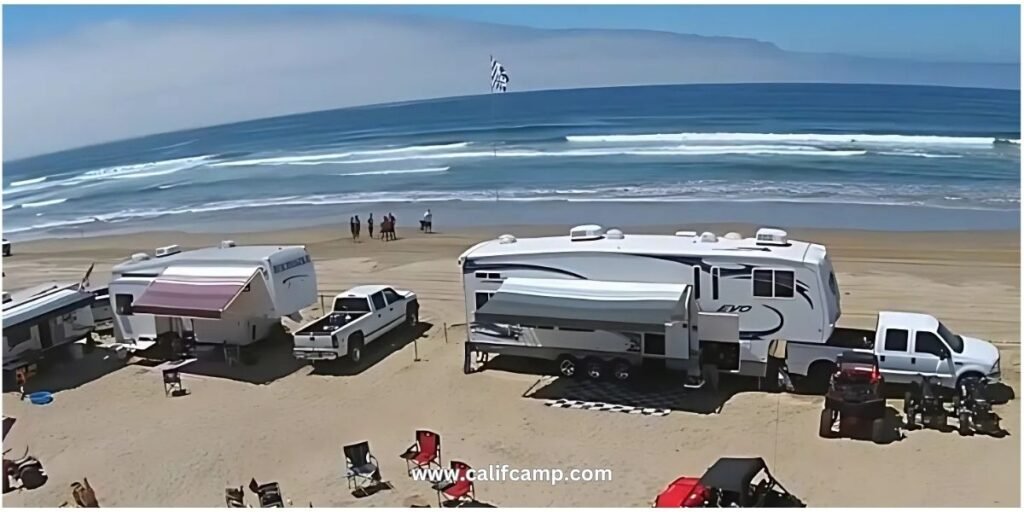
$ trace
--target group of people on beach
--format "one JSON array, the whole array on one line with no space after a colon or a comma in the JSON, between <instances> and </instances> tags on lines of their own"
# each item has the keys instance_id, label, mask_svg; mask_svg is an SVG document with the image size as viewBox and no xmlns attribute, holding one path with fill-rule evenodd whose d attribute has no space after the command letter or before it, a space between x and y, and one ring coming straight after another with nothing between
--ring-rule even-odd
<instances>
[{"instance_id":1,"label":"group of people on beach","mask_svg":"<svg viewBox=\"0 0 1024 512\"><path fill-rule=\"evenodd\" d=\"M396 222L394 215L389 212L383 219L380 224L380 239L384 241L396 240L395 228ZM357 242L360 238L361 226L361 222L358 215L350 217L350 229L353 240ZM373 214L370 213L366 222L370 239L374 239L374 221Z\"/></svg>"}]
</instances>

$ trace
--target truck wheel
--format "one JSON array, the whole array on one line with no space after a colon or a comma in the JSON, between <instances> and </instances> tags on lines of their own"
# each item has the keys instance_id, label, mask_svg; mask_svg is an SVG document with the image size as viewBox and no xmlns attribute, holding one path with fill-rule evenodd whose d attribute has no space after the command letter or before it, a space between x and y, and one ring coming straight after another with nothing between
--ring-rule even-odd
<instances>
[{"instance_id":1,"label":"truck wheel","mask_svg":"<svg viewBox=\"0 0 1024 512\"><path fill-rule=\"evenodd\" d=\"M407 326L411 328L415 328L418 324L418 311L409 311L406 316L406 320Z\"/></svg>"},{"instance_id":2,"label":"truck wheel","mask_svg":"<svg viewBox=\"0 0 1024 512\"><path fill-rule=\"evenodd\" d=\"M806 380L804 385L807 391L814 393L824 394L828 389L829 383L831 376L835 371L836 366L833 362L825 360L820 360L815 362L810 366Z\"/></svg>"},{"instance_id":3,"label":"truck wheel","mask_svg":"<svg viewBox=\"0 0 1024 512\"><path fill-rule=\"evenodd\" d=\"M826 408L821 411L819 422L819 436L823 438L832 438L834 435L832 428L833 423L832 412L830 409Z\"/></svg>"},{"instance_id":4,"label":"truck wheel","mask_svg":"<svg viewBox=\"0 0 1024 512\"><path fill-rule=\"evenodd\" d=\"M584 365L586 374L590 379L599 380L604 377L605 371L603 362L597 359L587 359Z\"/></svg>"},{"instance_id":5,"label":"truck wheel","mask_svg":"<svg viewBox=\"0 0 1024 512\"><path fill-rule=\"evenodd\" d=\"M578 363L575 358L568 356L561 356L558 360L558 369L561 376L569 378L573 378L577 375L578 369Z\"/></svg>"},{"instance_id":6,"label":"truck wheel","mask_svg":"<svg viewBox=\"0 0 1024 512\"><path fill-rule=\"evenodd\" d=\"M629 362L622 360L613 361L612 376L617 381L628 381L632 375L632 366Z\"/></svg>"},{"instance_id":7,"label":"truck wheel","mask_svg":"<svg viewBox=\"0 0 1024 512\"><path fill-rule=\"evenodd\" d=\"M361 335L354 335L352 339L349 341L348 350L348 356L353 363L360 363L363 347L363 339Z\"/></svg>"}]
</instances>

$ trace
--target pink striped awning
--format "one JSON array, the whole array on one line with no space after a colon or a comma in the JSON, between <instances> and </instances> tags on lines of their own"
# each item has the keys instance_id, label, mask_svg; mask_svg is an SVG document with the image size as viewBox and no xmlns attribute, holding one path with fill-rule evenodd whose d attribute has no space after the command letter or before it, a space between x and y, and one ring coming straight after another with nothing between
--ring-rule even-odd
<instances>
[{"instance_id":1,"label":"pink striped awning","mask_svg":"<svg viewBox=\"0 0 1024 512\"><path fill-rule=\"evenodd\" d=\"M258 269L253 267L250 272L227 272L223 275L210 275L214 272L203 272L199 275L167 275L167 272L155 279L132 304L133 313L208 319L220 319L222 315L239 295L250 283Z\"/></svg>"}]
</instances>

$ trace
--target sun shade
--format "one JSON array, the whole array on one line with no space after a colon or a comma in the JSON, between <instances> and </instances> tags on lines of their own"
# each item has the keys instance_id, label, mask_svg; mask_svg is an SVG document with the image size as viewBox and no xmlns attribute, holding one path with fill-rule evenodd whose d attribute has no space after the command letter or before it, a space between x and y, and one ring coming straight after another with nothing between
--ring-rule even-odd
<instances>
[{"instance_id":1,"label":"sun shade","mask_svg":"<svg viewBox=\"0 0 1024 512\"><path fill-rule=\"evenodd\" d=\"M212 319L220 319L223 313L246 287L258 271L258 267L207 267L203 268L169 267L147 287L143 294L131 304L133 313Z\"/></svg>"},{"instance_id":2,"label":"sun shade","mask_svg":"<svg viewBox=\"0 0 1024 512\"><path fill-rule=\"evenodd\" d=\"M495 323L587 329L627 330L664 329L665 323L675 320L686 320L686 306L685 301L687 285L629 282L612 282L581 280L508 278L491 298L475 312L475 321L479 323Z\"/></svg>"}]
</instances>

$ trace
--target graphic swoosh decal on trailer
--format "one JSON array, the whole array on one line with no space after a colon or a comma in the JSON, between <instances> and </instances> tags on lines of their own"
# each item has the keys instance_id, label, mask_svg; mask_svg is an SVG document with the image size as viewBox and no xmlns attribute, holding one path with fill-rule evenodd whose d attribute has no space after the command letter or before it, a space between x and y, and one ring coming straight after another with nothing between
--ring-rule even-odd
<instances>
[{"instance_id":1,"label":"graphic swoosh decal on trailer","mask_svg":"<svg viewBox=\"0 0 1024 512\"><path fill-rule=\"evenodd\" d=\"M473 273L477 271L486 270L533 270L551 272L586 280L589 278L573 272L558 268L539 265L525 264L476 263L468 259L463 265L463 274Z\"/></svg>"},{"instance_id":2,"label":"graphic swoosh decal on trailer","mask_svg":"<svg viewBox=\"0 0 1024 512\"><path fill-rule=\"evenodd\" d=\"M776 333L783 328L785 321L783 314L776 309L770 306L764 305L764 307L775 313L778 317L779 324L775 328L758 331L740 331L739 333L740 339L751 340L758 340Z\"/></svg>"}]
</instances>

